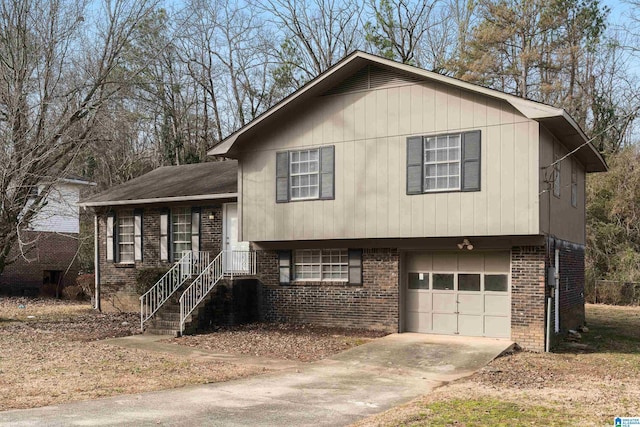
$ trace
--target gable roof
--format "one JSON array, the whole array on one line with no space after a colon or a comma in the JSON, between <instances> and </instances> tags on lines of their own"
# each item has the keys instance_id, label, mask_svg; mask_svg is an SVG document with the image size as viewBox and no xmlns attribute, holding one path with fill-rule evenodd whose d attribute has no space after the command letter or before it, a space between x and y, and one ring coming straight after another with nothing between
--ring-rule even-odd
<instances>
[{"instance_id":1,"label":"gable roof","mask_svg":"<svg viewBox=\"0 0 640 427\"><path fill-rule=\"evenodd\" d=\"M161 167L141 176L114 187L80 202L78 205L88 207L142 204L155 203L237 198L237 161L233 160L223 161Z\"/></svg>"},{"instance_id":2,"label":"gable roof","mask_svg":"<svg viewBox=\"0 0 640 427\"><path fill-rule=\"evenodd\" d=\"M219 155L234 158L240 144L258 134L265 124L282 118L310 99L321 95L335 93L337 86L355 84L358 75L366 66L375 66L376 68L403 75L410 81L419 81L430 80L508 102L514 108L526 117L539 122L553 133L571 151L577 149L575 155L585 166L587 172L607 171L606 163L579 126L564 109L528 100L429 71L359 51L355 51L253 120L223 140L209 151L207 155Z\"/></svg>"}]
</instances>

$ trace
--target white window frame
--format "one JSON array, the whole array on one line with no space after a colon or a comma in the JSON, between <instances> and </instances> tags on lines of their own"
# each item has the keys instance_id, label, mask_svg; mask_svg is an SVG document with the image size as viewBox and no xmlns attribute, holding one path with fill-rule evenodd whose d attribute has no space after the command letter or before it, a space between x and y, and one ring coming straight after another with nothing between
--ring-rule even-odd
<instances>
[{"instance_id":1,"label":"white window frame","mask_svg":"<svg viewBox=\"0 0 640 427\"><path fill-rule=\"evenodd\" d=\"M184 208L173 208L171 211L171 249L176 260L182 257L182 251L192 251L192 215L191 208L186 207ZM178 245L184 245L187 249L176 250ZM184 240L175 239L177 235L183 235ZM179 231L177 230L178 226L184 226L184 231Z\"/></svg>"},{"instance_id":2,"label":"white window frame","mask_svg":"<svg viewBox=\"0 0 640 427\"><path fill-rule=\"evenodd\" d=\"M423 184L424 192L461 191L462 171L462 133L456 133L450 134L431 136L425 138L423 153L423 165L424 163ZM438 140L445 137L447 142L445 147L438 147ZM438 160L438 152L446 152L446 159L442 160ZM458 142L457 147L450 146L450 139L457 138ZM457 174L451 174L449 169L456 164L458 170ZM438 182L442 179L447 179L447 186L439 187ZM440 175L438 169L442 168L446 165L447 174ZM429 183L432 179L435 183L435 187L429 189ZM449 157L453 149L458 159ZM428 146L432 140L436 144L432 149ZM451 181L457 178L457 185L451 185ZM433 159L429 160L428 153L433 153ZM436 170L435 174L429 173L430 169Z\"/></svg>"},{"instance_id":3,"label":"white window frame","mask_svg":"<svg viewBox=\"0 0 640 427\"><path fill-rule=\"evenodd\" d=\"M313 149L297 150L289 152L289 182L290 200L302 200L319 199L320 195L320 148ZM301 190L308 189L308 196L294 196L295 190ZM299 183L295 186L294 181L297 179L302 180L304 177L308 177L308 183L304 185ZM300 160L302 153L307 153L307 160ZM306 165L306 171L302 172L300 170L303 165ZM315 153L315 160L310 159L312 153ZM297 166L297 172L294 172L295 166ZM315 184L309 183L313 180L315 180ZM315 164L315 170L314 172L312 165Z\"/></svg>"},{"instance_id":4,"label":"white window frame","mask_svg":"<svg viewBox=\"0 0 640 427\"><path fill-rule=\"evenodd\" d=\"M479 292L489 292L490 294L503 295L511 292L511 274L503 271L486 271L482 272L476 271L437 271L411 270L407 273L419 274L423 274L428 277L429 287L427 288L409 288L408 274L406 285L407 291L412 292L435 292L439 293L446 292L458 292L476 294ZM459 274L480 275L480 291L464 291L459 289ZM485 275L501 276L505 276L507 280L507 289L504 291L489 291L485 289ZM453 275L453 289L434 289L434 275L438 274Z\"/></svg>"},{"instance_id":5,"label":"white window frame","mask_svg":"<svg viewBox=\"0 0 640 427\"><path fill-rule=\"evenodd\" d=\"M294 281L299 282L348 282L349 278L349 257L347 249L303 249L293 251ZM313 276L307 276L308 272L301 273L300 271L306 267L316 267L317 275ZM330 277L336 274L340 274L340 278ZM300 277L300 275L306 275L306 277ZM308 259L301 260L306 257Z\"/></svg>"},{"instance_id":6,"label":"white window frame","mask_svg":"<svg viewBox=\"0 0 640 427\"><path fill-rule=\"evenodd\" d=\"M119 263L126 264L131 264L135 263L135 216L133 210L128 210L119 212L117 218L118 228L117 226L118 242L117 246Z\"/></svg>"}]
</instances>

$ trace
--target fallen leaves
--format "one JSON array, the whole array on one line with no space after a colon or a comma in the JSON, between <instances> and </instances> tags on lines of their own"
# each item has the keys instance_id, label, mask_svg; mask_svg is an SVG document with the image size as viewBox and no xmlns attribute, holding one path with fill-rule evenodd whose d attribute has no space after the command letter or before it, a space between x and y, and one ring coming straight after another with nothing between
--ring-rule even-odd
<instances>
[{"instance_id":1,"label":"fallen leaves","mask_svg":"<svg viewBox=\"0 0 640 427\"><path fill-rule=\"evenodd\" d=\"M307 362L319 360L382 336L387 334L383 332L358 329L335 328L306 325L299 325L276 323L258 323L228 328L223 328L211 333L175 338L167 340L174 343L221 353L231 353L300 361Z\"/></svg>"},{"instance_id":2,"label":"fallen leaves","mask_svg":"<svg viewBox=\"0 0 640 427\"><path fill-rule=\"evenodd\" d=\"M89 399L125 393L134 393L164 389L188 385L223 381L263 372L258 368L191 360L175 356L110 346L97 341L104 338L130 335L138 332L139 317L135 314L102 314L94 311L86 304L22 298L2 298L0 304L0 410L37 407L71 401ZM27 319L31 315L36 318Z\"/></svg>"}]
</instances>

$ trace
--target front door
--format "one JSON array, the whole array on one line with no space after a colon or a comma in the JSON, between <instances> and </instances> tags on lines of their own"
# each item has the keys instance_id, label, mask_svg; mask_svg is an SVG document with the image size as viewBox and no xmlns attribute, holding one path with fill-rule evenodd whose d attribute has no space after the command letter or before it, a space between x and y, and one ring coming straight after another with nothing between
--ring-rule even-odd
<instances>
[{"instance_id":1,"label":"front door","mask_svg":"<svg viewBox=\"0 0 640 427\"><path fill-rule=\"evenodd\" d=\"M224 221L223 234L225 257L224 262L226 271L241 272L245 272L249 270L249 242L238 241L238 232L237 203L228 203L224 205L223 223Z\"/></svg>"}]
</instances>

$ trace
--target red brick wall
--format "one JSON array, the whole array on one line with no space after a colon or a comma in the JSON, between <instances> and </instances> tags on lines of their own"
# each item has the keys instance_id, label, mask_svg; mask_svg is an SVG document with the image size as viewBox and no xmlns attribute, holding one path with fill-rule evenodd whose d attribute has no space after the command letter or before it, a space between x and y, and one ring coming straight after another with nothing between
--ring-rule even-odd
<instances>
[{"instance_id":1,"label":"red brick wall","mask_svg":"<svg viewBox=\"0 0 640 427\"><path fill-rule=\"evenodd\" d=\"M544 246L533 246L529 247L514 247L511 252L512 272L511 280L512 286L511 305L512 309L511 318L511 339L527 350L544 352L545 340L546 285L545 281L546 267L546 250Z\"/></svg>"},{"instance_id":2,"label":"red brick wall","mask_svg":"<svg viewBox=\"0 0 640 427\"><path fill-rule=\"evenodd\" d=\"M276 251L259 251L258 256L258 277L262 285L262 317L268 321L292 322L344 327L363 328L397 332L399 315L399 253L397 249L364 249L363 254L363 286L355 286L342 283L294 283L287 285L279 285L278 256Z\"/></svg>"},{"instance_id":3,"label":"red brick wall","mask_svg":"<svg viewBox=\"0 0 640 427\"><path fill-rule=\"evenodd\" d=\"M135 295L136 274L139 269L148 268L170 268L171 263L160 261L160 215L163 208L159 207L148 207L143 209L143 261L137 261L133 264L119 264L106 260L106 222L107 212L99 212L99 225L100 271L101 285L105 286L103 293L104 298L114 298L107 294L107 290ZM217 205L201 207L201 230L200 251L209 251L212 258L221 251L222 237L222 205ZM125 296L120 296L124 301Z\"/></svg>"},{"instance_id":4,"label":"red brick wall","mask_svg":"<svg viewBox=\"0 0 640 427\"><path fill-rule=\"evenodd\" d=\"M28 262L24 257L19 257L16 262L8 265L0 276L0 293L15 295L28 294L32 295L38 293L43 281L44 271L49 270L60 271L64 273L69 269L62 279L62 286L73 285L78 274L79 266L76 255L78 248L78 234L72 234L65 235L49 232L21 232L23 241L28 242L34 241L33 247L25 247L24 250L29 250L27 254ZM17 248L12 251L12 255L17 253Z\"/></svg>"}]
</instances>

